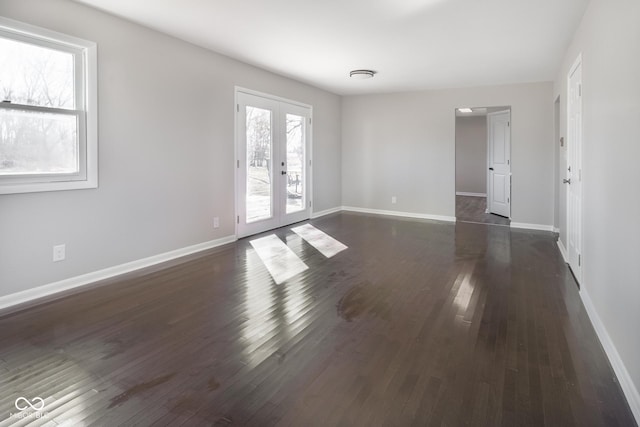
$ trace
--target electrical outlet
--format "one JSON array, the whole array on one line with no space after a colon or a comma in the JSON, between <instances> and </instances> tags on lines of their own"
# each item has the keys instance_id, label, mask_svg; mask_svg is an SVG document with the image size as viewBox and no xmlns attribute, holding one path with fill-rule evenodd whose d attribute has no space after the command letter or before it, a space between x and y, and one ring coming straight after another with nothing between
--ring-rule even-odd
<instances>
[{"instance_id":1,"label":"electrical outlet","mask_svg":"<svg viewBox=\"0 0 640 427\"><path fill-rule=\"evenodd\" d=\"M53 262L59 262L65 260L66 256L66 245L62 244L60 245L53 246Z\"/></svg>"},{"instance_id":2,"label":"electrical outlet","mask_svg":"<svg viewBox=\"0 0 640 427\"><path fill-rule=\"evenodd\" d=\"M396 204L397 200L396 196L392 196L391 198L391 202L392 204Z\"/></svg>"},{"instance_id":3,"label":"electrical outlet","mask_svg":"<svg viewBox=\"0 0 640 427\"><path fill-rule=\"evenodd\" d=\"M214 217L213 220L213 227L217 229L220 225L219 221L219 217Z\"/></svg>"}]
</instances>

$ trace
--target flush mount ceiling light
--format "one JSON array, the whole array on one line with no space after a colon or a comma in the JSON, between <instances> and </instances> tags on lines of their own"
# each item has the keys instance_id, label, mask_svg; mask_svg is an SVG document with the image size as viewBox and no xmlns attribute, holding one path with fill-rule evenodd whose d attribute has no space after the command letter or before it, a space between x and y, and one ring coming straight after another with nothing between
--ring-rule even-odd
<instances>
[{"instance_id":1,"label":"flush mount ceiling light","mask_svg":"<svg viewBox=\"0 0 640 427\"><path fill-rule=\"evenodd\" d=\"M471 113L474 111L470 108L458 108L458 111L461 113Z\"/></svg>"},{"instance_id":2,"label":"flush mount ceiling light","mask_svg":"<svg viewBox=\"0 0 640 427\"><path fill-rule=\"evenodd\" d=\"M350 72L350 77L356 79L368 79L373 78L376 73L375 71L362 69L360 70L354 70Z\"/></svg>"}]
</instances>

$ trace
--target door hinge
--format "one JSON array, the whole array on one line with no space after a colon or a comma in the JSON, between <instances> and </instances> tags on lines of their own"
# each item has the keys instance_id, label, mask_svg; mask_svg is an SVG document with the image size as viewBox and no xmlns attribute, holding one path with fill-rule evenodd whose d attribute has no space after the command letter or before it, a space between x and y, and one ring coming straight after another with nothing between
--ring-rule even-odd
<instances>
[{"instance_id":1,"label":"door hinge","mask_svg":"<svg viewBox=\"0 0 640 427\"><path fill-rule=\"evenodd\" d=\"M510 203L510 198L509 199L508 197L507 202Z\"/></svg>"},{"instance_id":2,"label":"door hinge","mask_svg":"<svg viewBox=\"0 0 640 427\"><path fill-rule=\"evenodd\" d=\"M309 207L313 206L311 205L311 201L309 201Z\"/></svg>"},{"instance_id":3,"label":"door hinge","mask_svg":"<svg viewBox=\"0 0 640 427\"><path fill-rule=\"evenodd\" d=\"M582 94L582 86L580 83L578 86L578 96L580 96L581 98Z\"/></svg>"},{"instance_id":4,"label":"door hinge","mask_svg":"<svg viewBox=\"0 0 640 427\"><path fill-rule=\"evenodd\" d=\"M311 126L312 121L311 117L310 119L309 117L309 123Z\"/></svg>"},{"instance_id":5,"label":"door hinge","mask_svg":"<svg viewBox=\"0 0 640 427\"><path fill-rule=\"evenodd\" d=\"M510 127L510 121L508 121L507 124L508 127Z\"/></svg>"},{"instance_id":6,"label":"door hinge","mask_svg":"<svg viewBox=\"0 0 640 427\"><path fill-rule=\"evenodd\" d=\"M237 223L239 224L240 223L240 219L238 215L237 217Z\"/></svg>"},{"instance_id":7,"label":"door hinge","mask_svg":"<svg viewBox=\"0 0 640 427\"><path fill-rule=\"evenodd\" d=\"M237 112L239 112L239 104L237 104Z\"/></svg>"},{"instance_id":8,"label":"door hinge","mask_svg":"<svg viewBox=\"0 0 640 427\"><path fill-rule=\"evenodd\" d=\"M579 254L578 257L578 265L581 266L581 254Z\"/></svg>"},{"instance_id":9,"label":"door hinge","mask_svg":"<svg viewBox=\"0 0 640 427\"><path fill-rule=\"evenodd\" d=\"M579 181L583 180L582 179L581 174L581 169L579 169L578 172L579 177Z\"/></svg>"},{"instance_id":10,"label":"door hinge","mask_svg":"<svg viewBox=\"0 0 640 427\"><path fill-rule=\"evenodd\" d=\"M510 160L507 160L507 164L510 165Z\"/></svg>"},{"instance_id":11,"label":"door hinge","mask_svg":"<svg viewBox=\"0 0 640 427\"><path fill-rule=\"evenodd\" d=\"M237 161L237 168L239 168L240 167L239 158Z\"/></svg>"}]
</instances>

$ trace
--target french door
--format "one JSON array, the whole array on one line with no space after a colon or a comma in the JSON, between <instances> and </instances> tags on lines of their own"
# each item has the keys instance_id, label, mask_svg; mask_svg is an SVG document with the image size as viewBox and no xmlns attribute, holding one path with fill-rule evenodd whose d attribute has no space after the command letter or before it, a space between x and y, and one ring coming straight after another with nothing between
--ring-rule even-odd
<instances>
[{"instance_id":1,"label":"french door","mask_svg":"<svg viewBox=\"0 0 640 427\"><path fill-rule=\"evenodd\" d=\"M236 93L237 106L236 111L236 156L237 183L236 192L237 232L238 237L243 237L308 219L310 215L310 156L311 112L310 107L243 91L238 89Z\"/></svg>"}]
</instances>

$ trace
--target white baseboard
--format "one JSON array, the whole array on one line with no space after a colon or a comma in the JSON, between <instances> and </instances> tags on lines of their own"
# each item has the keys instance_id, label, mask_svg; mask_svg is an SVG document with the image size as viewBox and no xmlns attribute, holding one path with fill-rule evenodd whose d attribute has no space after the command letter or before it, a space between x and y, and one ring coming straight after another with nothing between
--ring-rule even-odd
<instances>
[{"instance_id":1,"label":"white baseboard","mask_svg":"<svg viewBox=\"0 0 640 427\"><path fill-rule=\"evenodd\" d=\"M414 213L397 211L393 211L373 209L355 207L343 206L341 210L351 212L365 213L377 215L383 215L392 216L413 218L422 219L426 219L449 222L456 222L456 218L451 216L447 216L426 214Z\"/></svg>"},{"instance_id":2,"label":"white baseboard","mask_svg":"<svg viewBox=\"0 0 640 427\"><path fill-rule=\"evenodd\" d=\"M311 219L319 218L320 217L334 213L340 212L342 209L341 205L337 207L317 212L312 212L311 217Z\"/></svg>"},{"instance_id":3,"label":"white baseboard","mask_svg":"<svg viewBox=\"0 0 640 427\"><path fill-rule=\"evenodd\" d=\"M554 229L552 225L535 224L525 223L513 222L512 220L511 224L510 224L512 228L521 229L526 229L544 231L548 231L552 232Z\"/></svg>"},{"instance_id":4,"label":"white baseboard","mask_svg":"<svg viewBox=\"0 0 640 427\"><path fill-rule=\"evenodd\" d=\"M565 263L568 263L568 260L567 251L563 243L559 238L557 241L557 245L559 249Z\"/></svg>"},{"instance_id":5,"label":"white baseboard","mask_svg":"<svg viewBox=\"0 0 640 427\"><path fill-rule=\"evenodd\" d=\"M597 312L588 294L586 288L582 287L579 292L585 308L614 371L637 423L640 424L640 394L633 381L608 333Z\"/></svg>"},{"instance_id":6,"label":"white baseboard","mask_svg":"<svg viewBox=\"0 0 640 427\"><path fill-rule=\"evenodd\" d=\"M74 277L0 297L0 310L46 297L62 292L87 285L116 276L158 264L178 258L233 242L238 239L233 235L222 238L190 246L130 262L122 264Z\"/></svg>"},{"instance_id":7,"label":"white baseboard","mask_svg":"<svg viewBox=\"0 0 640 427\"><path fill-rule=\"evenodd\" d=\"M553 227L553 232L555 233L559 233L560 231L561 230L557 227Z\"/></svg>"},{"instance_id":8,"label":"white baseboard","mask_svg":"<svg viewBox=\"0 0 640 427\"><path fill-rule=\"evenodd\" d=\"M487 194L485 193L480 193L462 192L456 192L456 195L459 196L481 197L487 198Z\"/></svg>"}]
</instances>

